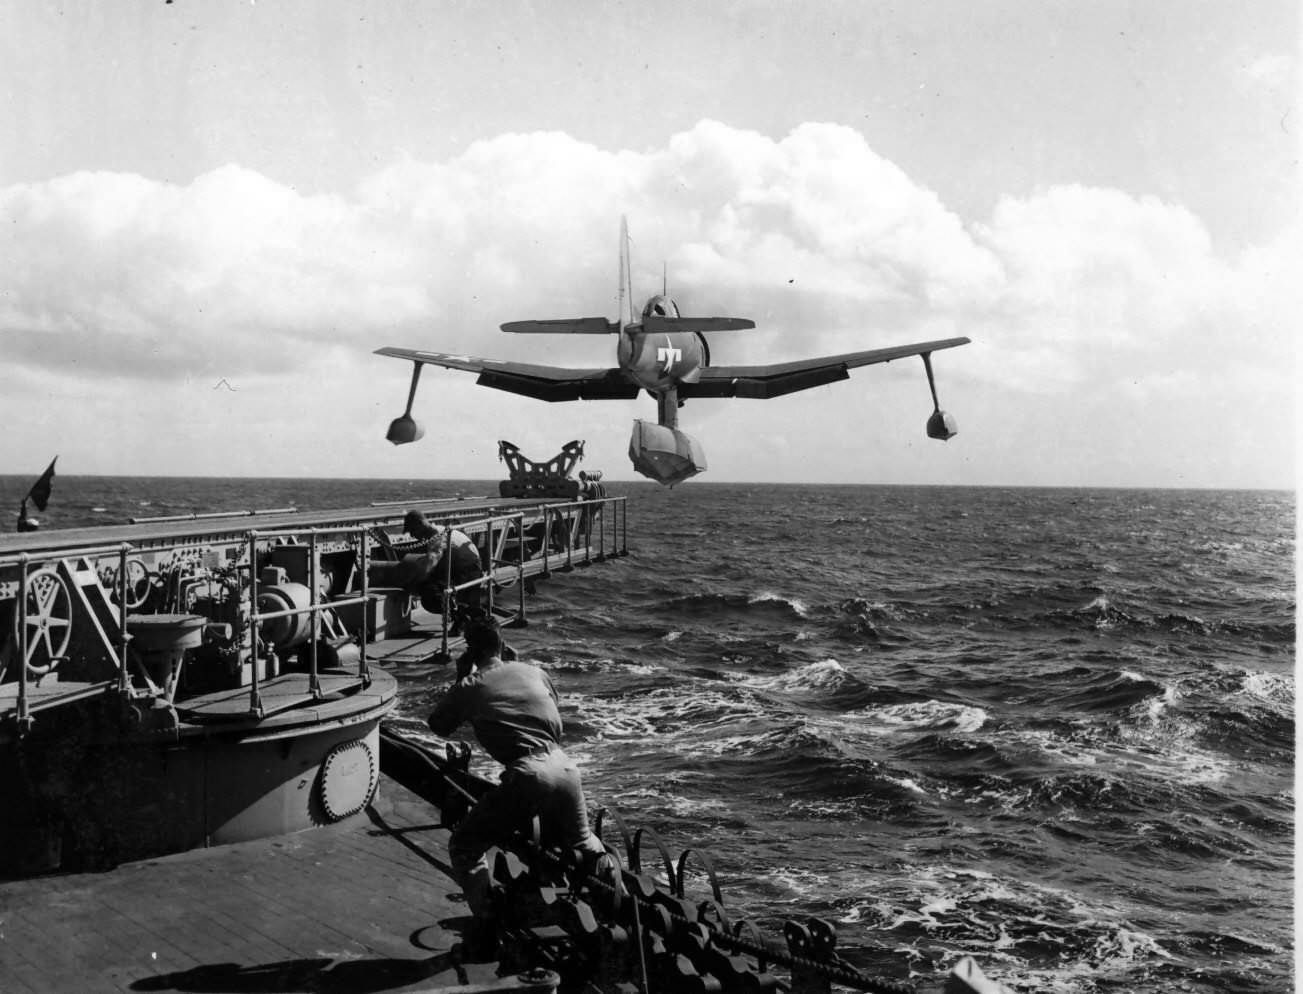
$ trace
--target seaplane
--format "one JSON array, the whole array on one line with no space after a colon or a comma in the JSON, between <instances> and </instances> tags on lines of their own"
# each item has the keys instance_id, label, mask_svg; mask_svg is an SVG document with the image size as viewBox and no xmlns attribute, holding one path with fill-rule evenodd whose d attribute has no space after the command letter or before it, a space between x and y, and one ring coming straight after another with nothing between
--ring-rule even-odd
<instances>
[{"instance_id":1,"label":"seaplane","mask_svg":"<svg viewBox=\"0 0 1303 994\"><path fill-rule=\"evenodd\" d=\"M389 425L386 438L395 445L418 441L425 430L411 415L422 368L428 364L477 374L480 385L546 401L634 399L644 390L657 401L657 423L635 419L628 453L636 472L663 485L673 486L707 469L702 444L678 428L678 412L687 400L697 398L769 399L847 379L850 369L919 355L923 360L934 406L925 426L928 438L946 441L957 433L956 421L939 407L931 357L934 352L970 343L969 337L959 337L765 365L712 365L708 333L754 329L753 320L730 317L682 317L663 280L661 293L648 299L640 315L634 315L627 220L620 219L619 318L591 317L510 321L499 326L503 332L522 334L593 334L617 336L615 367L568 368L396 347L377 348L375 354L414 362L406 410Z\"/></svg>"}]
</instances>

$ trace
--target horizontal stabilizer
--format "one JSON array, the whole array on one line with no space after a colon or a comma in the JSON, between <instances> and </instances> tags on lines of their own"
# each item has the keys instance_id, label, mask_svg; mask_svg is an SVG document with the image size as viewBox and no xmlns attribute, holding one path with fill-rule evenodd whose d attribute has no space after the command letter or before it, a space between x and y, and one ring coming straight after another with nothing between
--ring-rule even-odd
<instances>
[{"instance_id":1,"label":"horizontal stabilizer","mask_svg":"<svg viewBox=\"0 0 1303 994\"><path fill-rule=\"evenodd\" d=\"M749 319L722 317L684 317L674 318L652 315L646 315L641 320L643 331L648 333L701 332L726 331L751 329L755 327L755 322Z\"/></svg>"},{"instance_id":2,"label":"horizontal stabilizer","mask_svg":"<svg viewBox=\"0 0 1303 994\"><path fill-rule=\"evenodd\" d=\"M508 322L500 325L502 331L512 333L592 334L601 334L616 333L620 330L617 324L600 317L586 317L588 318L529 320Z\"/></svg>"}]
</instances>

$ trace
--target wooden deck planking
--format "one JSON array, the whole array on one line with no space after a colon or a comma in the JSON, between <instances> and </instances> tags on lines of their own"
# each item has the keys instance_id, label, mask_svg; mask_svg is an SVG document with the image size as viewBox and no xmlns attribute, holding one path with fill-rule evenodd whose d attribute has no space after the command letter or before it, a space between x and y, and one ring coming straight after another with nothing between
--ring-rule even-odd
<instances>
[{"instance_id":1,"label":"wooden deck planking","mask_svg":"<svg viewBox=\"0 0 1303 994\"><path fill-rule=\"evenodd\" d=\"M459 983L446 955L460 935L439 923L467 915L456 883L445 874L447 831L436 827L437 813L393 782L385 779L373 809L338 825L265 840L203 850L127 865L113 871L0 883L0 991L39 994L49 991L119 992L152 990L257 991L341 990L404 991ZM466 967L472 980L491 980L492 965Z\"/></svg>"}]
</instances>

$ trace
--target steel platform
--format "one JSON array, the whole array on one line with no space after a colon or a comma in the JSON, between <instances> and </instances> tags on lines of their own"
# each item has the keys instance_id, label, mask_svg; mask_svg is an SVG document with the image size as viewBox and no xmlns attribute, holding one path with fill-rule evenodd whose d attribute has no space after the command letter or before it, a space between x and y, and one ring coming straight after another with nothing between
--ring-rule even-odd
<instances>
[{"instance_id":1,"label":"steel platform","mask_svg":"<svg viewBox=\"0 0 1303 994\"><path fill-rule=\"evenodd\" d=\"M363 812L337 824L280 837L206 849L125 865L107 872L0 882L0 992L23 994L167 991L274 992L414 991L498 984L495 964L462 965L453 951L469 913L446 863L447 836L433 808L391 780L383 779L377 799Z\"/></svg>"}]
</instances>

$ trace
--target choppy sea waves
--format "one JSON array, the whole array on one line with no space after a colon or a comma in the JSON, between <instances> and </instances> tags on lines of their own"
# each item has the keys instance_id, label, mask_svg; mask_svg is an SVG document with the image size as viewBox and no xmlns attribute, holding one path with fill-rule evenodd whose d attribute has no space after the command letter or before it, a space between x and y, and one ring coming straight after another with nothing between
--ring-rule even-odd
<instances>
[{"instance_id":1,"label":"choppy sea waves","mask_svg":"<svg viewBox=\"0 0 1303 994\"><path fill-rule=\"evenodd\" d=\"M837 923L843 955L869 971L931 983L961 953L975 954L988 974L1021 991L1274 992L1293 987L1293 865L1295 713L1295 502L1293 493L732 485L692 484L669 491L635 483L611 488L630 495L630 559L542 583L529 604L531 626L511 635L520 652L551 671L563 696L570 751L582 761L591 803L618 809L632 826L649 825L676 850L700 847L711 853L733 915L750 915L771 931L785 916L815 914ZM449 493L493 493L492 485L347 481L59 480L55 488L67 525L113 520L146 499L155 514L265 506L326 507ZM402 673L401 724L418 733L447 676L430 666Z\"/></svg>"}]
</instances>

